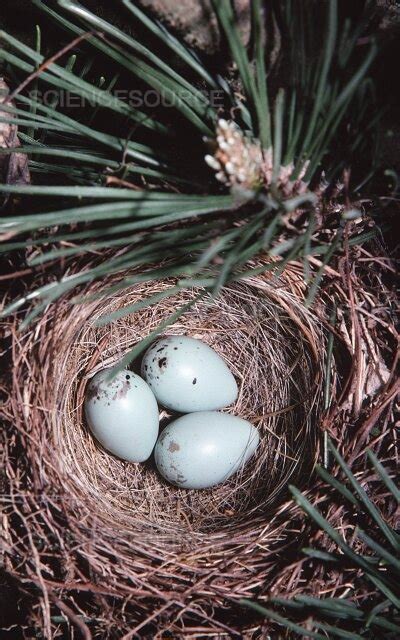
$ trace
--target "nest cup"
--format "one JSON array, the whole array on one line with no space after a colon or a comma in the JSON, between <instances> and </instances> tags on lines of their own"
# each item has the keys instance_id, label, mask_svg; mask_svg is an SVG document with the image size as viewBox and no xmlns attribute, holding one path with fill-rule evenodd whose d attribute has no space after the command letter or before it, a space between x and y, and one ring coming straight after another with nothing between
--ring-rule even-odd
<instances>
[{"instance_id":1,"label":"nest cup","mask_svg":"<svg viewBox=\"0 0 400 640\"><path fill-rule=\"evenodd\" d=\"M30 498L40 509L31 516L29 527L48 534L58 549L57 567L49 560L54 575L70 582L84 576L121 597L135 595L136 604L130 620L142 626L153 614L155 603L167 603L169 626L178 634L184 603L189 601L193 617L199 611L211 620L216 607L227 608L226 598L253 597L268 575L271 559L262 562L262 548L285 548L283 532L293 508L288 501L287 483L306 486L318 453L324 363L325 337L319 321L302 304L302 277L294 270L277 278L259 276L227 286L217 298L203 297L163 333L167 335L186 335L203 340L222 356L238 382L239 394L236 403L223 411L242 417L258 428L261 440L255 456L241 471L222 484L207 490L183 490L169 484L158 474L152 458L141 464L126 463L100 448L85 425L83 406L86 385L95 372L115 364L174 311L197 296L198 291L178 293L105 326L95 325L100 317L166 290L175 283L168 281L133 285L128 292L102 295L104 285L91 285L89 293L96 294L90 302L73 307L68 299L50 308L35 329L16 345L16 389L12 411L25 448L18 464L28 469ZM161 409L161 428L174 416ZM21 491L22 473L14 478L14 492ZM140 363L135 361L130 368L138 373Z\"/></svg>"}]
</instances>

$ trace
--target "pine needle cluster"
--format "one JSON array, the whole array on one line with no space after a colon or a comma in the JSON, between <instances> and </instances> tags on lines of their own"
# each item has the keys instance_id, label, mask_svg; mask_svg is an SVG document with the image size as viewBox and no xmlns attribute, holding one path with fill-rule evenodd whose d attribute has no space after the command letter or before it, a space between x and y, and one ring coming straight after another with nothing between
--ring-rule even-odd
<instances>
[{"instance_id":1,"label":"pine needle cluster","mask_svg":"<svg viewBox=\"0 0 400 640\"><path fill-rule=\"evenodd\" d=\"M291 486L291 492L295 500L338 551L332 552L325 549L305 548L304 553L317 562L325 562L336 568L349 563L361 575L358 581L363 584L364 590L359 586L358 592L365 594L355 601L345 597L313 597L306 594L297 595L294 599L271 598L270 603L275 608L268 608L252 601L242 601L243 605L255 610L301 637L323 640L327 638L348 638L354 640L376 640L381 638L386 640L398 638L400 633L400 600L398 596L398 586L400 571L400 536L384 519L376 506L334 446L329 442L329 448L344 479L332 476L324 467L317 467L318 474L324 482L358 513L359 521L364 514L369 524L368 532L358 526L351 531L353 540L359 541L359 550L355 551L353 546L322 514L297 488ZM368 450L367 455L379 482L385 485L389 499L395 504L400 503L400 492L398 487L372 451Z\"/></svg>"},{"instance_id":2,"label":"pine needle cluster","mask_svg":"<svg viewBox=\"0 0 400 640\"><path fill-rule=\"evenodd\" d=\"M249 260L260 254L271 257L270 268L282 270L291 259L302 260L312 299L322 274L310 272L308 256L317 256L323 267L340 247L344 219L339 212L329 224L323 211L331 196L343 187L342 174L371 142L373 91L367 74L377 51L373 40L360 47L358 43L370 19L370 2L356 26L348 21L340 28L337 0L310 7L297 0L265 5L261 0L252 1L252 36L250 48L243 46L230 0L215 0L213 5L233 61L233 79L209 69L205 61L129 0L120 0L121 9L143 31L143 43L102 19L73 0L31 0L41 16L65 34L70 44L54 56L44 56L40 24L37 28L37 47L31 48L2 30L0 57L16 89L2 107L3 117L19 127L20 152L29 155L33 186L0 184L8 203L18 200L21 213L6 215L0 219L1 252L29 249L28 265L34 269L49 267L49 282L4 309L6 315L36 300L36 305L24 319L24 327L64 293L111 274L120 274L119 289L128 287L138 280L176 277L178 288L200 287L215 296L227 282L249 275ZM149 88L171 107L152 110L137 108L114 92L120 86ZM60 96L66 92L91 108L65 109ZM82 271L70 278L68 264L82 259ZM84 256L99 255L98 266L84 267ZM210 96L217 91L223 98L223 106L215 106ZM55 93L50 103L41 97L46 89ZM56 279L51 275L61 263L63 273ZM346 185L346 198L357 185ZM140 275L131 276L132 269L141 269ZM102 259L108 249L115 251Z\"/></svg>"}]
</instances>

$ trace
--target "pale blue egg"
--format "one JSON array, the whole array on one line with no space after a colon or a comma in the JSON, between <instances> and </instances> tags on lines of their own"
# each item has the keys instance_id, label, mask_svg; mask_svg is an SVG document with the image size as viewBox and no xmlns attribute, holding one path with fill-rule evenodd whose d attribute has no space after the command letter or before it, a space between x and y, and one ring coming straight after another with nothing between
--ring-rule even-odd
<instances>
[{"instance_id":1,"label":"pale blue egg","mask_svg":"<svg viewBox=\"0 0 400 640\"><path fill-rule=\"evenodd\" d=\"M171 483L182 488L193 489L209 488L225 481L246 464L254 454L259 443L259 435L257 429L247 421L232 415L216 412L207 411L188 414L179 418L168 425L160 435L155 448L155 461L158 469L162 476Z\"/></svg>"},{"instance_id":2,"label":"pale blue egg","mask_svg":"<svg viewBox=\"0 0 400 640\"><path fill-rule=\"evenodd\" d=\"M146 380L154 393L159 403L170 409L183 413L214 410L220 409L228 406L236 400L238 393L237 385L234 377L225 362L211 347L199 340L184 336L167 336L159 340L148 349L143 359L142 366L142 375Z\"/></svg>"},{"instance_id":3,"label":"pale blue egg","mask_svg":"<svg viewBox=\"0 0 400 640\"><path fill-rule=\"evenodd\" d=\"M157 401L149 386L142 378L128 370L121 371L113 379L107 380L111 369L105 369L94 376L89 383L86 390L85 405L86 418L90 429L95 437L105 449L123 459L132 462L142 462L150 457L157 439L159 431L159 417Z\"/></svg>"}]
</instances>

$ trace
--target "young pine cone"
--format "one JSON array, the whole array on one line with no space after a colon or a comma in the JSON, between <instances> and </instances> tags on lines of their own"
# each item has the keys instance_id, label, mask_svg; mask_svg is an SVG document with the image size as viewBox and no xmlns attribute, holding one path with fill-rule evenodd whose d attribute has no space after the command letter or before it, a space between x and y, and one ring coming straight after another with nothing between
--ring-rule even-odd
<instances>
[{"instance_id":1,"label":"young pine cone","mask_svg":"<svg viewBox=\"0 0 400 640\"><path fill-rule=\"evenodd\" d=\"M216 173L216 179L234 190L238 188L254 191L262 188L268 191L271 185L273 177L273 149L263 150L258 140L253 141L246 137L239 127L233 122L219 119L216 130L216 138L214 142L214 155L205 155L205 161ZM298 195L307 190L307 185L302 180L307 168L307 163L303 168L301 173L296 181L289 180L294 168L291 163L289 166L281 166L275 182L284 196Z\"/></svg>"}]
</instances>

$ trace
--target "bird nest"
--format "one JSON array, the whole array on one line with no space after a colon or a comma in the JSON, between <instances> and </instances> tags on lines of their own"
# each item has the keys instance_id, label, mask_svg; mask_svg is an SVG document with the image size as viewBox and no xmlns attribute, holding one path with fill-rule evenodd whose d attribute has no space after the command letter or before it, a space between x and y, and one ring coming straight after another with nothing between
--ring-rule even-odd
<instances>
[{"instance_id":1,"label":"bird nest","mask_svg":"<svg viewBox=\"0 0 400 640\"><path fill-rule=\"evenodd\" d=\"M326 344L326 336L320 321L302 303L303 277L294 268L277 278L267 274L227 286L217 298L200 297L165 333L202 339L221 355L232 371L240 387L237 402L225 411L249 420L259 430L261 441L257 453L244 469L225 483L207 490L185 490L167 484L157 473L153 459L141 464L127 463L110 455L97 445L86 426L82 409L87 382L96 372L117 362L181 305L194 300L199 291L177 293L103 327L97 321L102 316L167 290L174 282L136 284L127 292L101 295L104 285L92 284L86 293L97 294L82 306L72 306L68 299L50 307L33 329L21 335L11 330L14 367L14 389L7 405L13 436L7 439L6 465L10 482L10 504L6 511L5 540L11 550L9 571L40 588L41 605L33 609L47 638L54 637L54 607L88 638L90 622L128 629L126 637L157 637L159 628L168 629L176 637L188 638L220 632L232 633L231 620L241 621L237 599L257 595L272 571L271 549L277 556L284 551L295 507L288 499L288 482L306 488L319 450ZM172 416L162 410L161 428ZM139 362L132 363L132 369L138 372ZM243 617L240 624L249 628ZM67 602L59 595L66 592Z\"/></svg>"}]
</instances>

